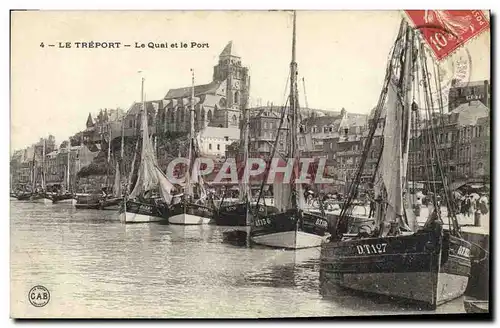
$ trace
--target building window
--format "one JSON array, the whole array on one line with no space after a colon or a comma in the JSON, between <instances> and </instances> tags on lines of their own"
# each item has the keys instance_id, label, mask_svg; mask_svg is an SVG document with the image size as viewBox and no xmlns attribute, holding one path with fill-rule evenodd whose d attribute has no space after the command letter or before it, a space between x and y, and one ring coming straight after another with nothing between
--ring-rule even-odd
<instances>
[{"instance_id":1,"label":"building window","mask_svg":"<svg viewBox=\"0 0 500 328\"><path fill-rule=\"evenodd\" d=\"M239 92L237 91L235 91L234 96L234 102L235 104L239 104Z\"/></svg>"},{"instance_id":2,"label":"building window","mask_svg":"<svg viewBox=\"0 0 500 328\"><path fill-rule=\"evenodd\" d=\"M209 150L212 150L212 144L209 144Z\"/></svg>"},{"instance_id":3,"label":"building window","mask_svg":"<svg viewBox=\"0 0 500 328\"><path fill-rule=\"evenodd\" d=\"M226 136L224 137L225 141L229 141L229 140L228 136Z\"/></svg>"},{"instance_id":4,"label":"building window","mask_svg":"<svg viewBox=\"0 0 500 328\"><path fill-rule=\"evenodd\" d=\"M212 114L211 110L208 110L207 115L207 121L210 122L212 121Z\"/></svg>"},{"instance_id":5,"label":"building window","mask_svg":"<svg viewBox=\"0 0 500 328\"><path fill-rule=\"evenodd\" d=\"M220 144L217 144L217 150L220 150Z\"/></svg>"}]
</instances>

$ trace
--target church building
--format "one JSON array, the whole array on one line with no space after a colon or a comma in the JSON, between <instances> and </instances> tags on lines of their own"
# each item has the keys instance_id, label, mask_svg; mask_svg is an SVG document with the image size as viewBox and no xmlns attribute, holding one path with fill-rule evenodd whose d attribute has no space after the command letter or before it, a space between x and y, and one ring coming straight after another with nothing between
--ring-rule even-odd
<instances>
[{"instance_id":1,"label":"church building","mask_svg":"<svg viewBox=\"0 0 500 328\"><path fill-rule=\"evenodd\" d=\"M196 131L203 130L206 126L224 128L239 128L242 109L248 99L248 68L242 66L240 58L231 40L225 47L219 56L219 60L213 71L213 79L210 83L194 86L195 126ZM192 86L170 89L163 99L163 110L158 113L157 120L157 128L161 126L164 132L170 131L172 132L189 131Z\"/></svg>"}]
</instances>

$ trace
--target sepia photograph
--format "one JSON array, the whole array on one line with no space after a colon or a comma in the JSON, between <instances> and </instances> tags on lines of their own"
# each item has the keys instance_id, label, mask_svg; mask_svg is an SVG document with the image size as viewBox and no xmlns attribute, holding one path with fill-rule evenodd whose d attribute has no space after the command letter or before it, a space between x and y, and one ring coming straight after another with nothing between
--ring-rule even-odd
<instances>
[{"instance_id":1,"label":"sepia photograph","mask_svg":"<svg viewBox=\"0 0 500 328\"><path fill-rule=\"evenodd\" d=\"M157 319L358 318L422 316L438 317L491 318L490 300L491 140L491 65L490 12L486 10L403 10L263 10L177 11L155 10L14 10L10 11L10 318L17 319Z\"/></svg>"}]
</instances>

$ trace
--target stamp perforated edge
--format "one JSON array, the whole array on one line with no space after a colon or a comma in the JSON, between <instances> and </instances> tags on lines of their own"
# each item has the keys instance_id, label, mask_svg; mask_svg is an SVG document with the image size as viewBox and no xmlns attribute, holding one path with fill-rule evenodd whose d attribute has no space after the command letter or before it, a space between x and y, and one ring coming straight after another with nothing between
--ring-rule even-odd
<instances>
[{"instance_id":1,"label":"stamp perforated edge","mask_svg":"<svg viewBox=\"0 0 500 328\"><path fill-rule=\"evenodd\" d=\"M488 21L488 24L479 29L477 33L469 38L461 44L457 44L456 47L450 50L448 54L439 59L436 55L433 50L423 36L421 30L417 29L415 24L411 18L405 10L401 10L402 17L409 25L417 31L419 37L428 51L431 55L433 59L438 63L450 59L454 55L462 48L466 48L467 44L476 39L486 31L490 29L491 24L490 19L490 10L477 9L480 10L485 19Z\"/></svg>"}]
</instances>

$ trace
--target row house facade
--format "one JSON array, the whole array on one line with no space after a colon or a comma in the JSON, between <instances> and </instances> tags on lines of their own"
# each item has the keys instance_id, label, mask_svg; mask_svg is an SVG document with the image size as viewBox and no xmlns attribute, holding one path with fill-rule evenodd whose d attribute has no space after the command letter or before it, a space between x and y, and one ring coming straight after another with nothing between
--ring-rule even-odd
<instances>
[{"instance_id":1,"label":"row house facade","mask_svg":"<svg viewBox=\"0 0 500 328\"><path fill-rule=\"evenodd\" d=\"M303 125L303 133L301 136L301 142L304 146L303 154L308 155L313 158L324 157L327 159L327 174L335 179L337 185L345 185L358 167L362 149L363 136L367 128L367 116L360 114L350 114L343 108L339 115L333 116L327 116L312 118L305 121Z\"/></svg>"},{"instance_id":2,"label":"row house facade","mask_svg":"<svg viewBox=\"0 0 500 328\"><path fill-rule=\"evenodd\" d=\"M44 160L43 155L45 151L45 161L48 155L56 149L55 138L51 135L47 138L42 138L36 143L22 150L16 151L10 159L11 181L12 186L25 187L32 184L32 180L33 172L35 172L35 177L36 181L40 182L42 167Z\"/></svg>"},{"instance_id":3,"label":"row house facade","mask_svg":"<svg viewBox=\"0 0 500 328\"><path fill-rule=\"evenodd\" d=\"M63 188L68 189L67 181L68 171L68 165L69 163L69 181L70 191L77 183L77 173L81 168L90 164L97 155L98 152L90 150L86 145L74 146L68 147L68 143L64 143L64 147L46 153L42 165L42 156L37 145L30 146L23 150L15 152L11 159L11 183L13 187L31 189L33 170L35 171L36 185L40 186L41 182L41 174L45 171L45 182L48 189L59 189ZM33 155L35 158L35 167L33 168ZM70 157L68 162L68 152Z\"/></svg>"},{"instance_id":4,"label":"row house facade","mask_svg":"<svg viewBox=\"0 0 500 328\"><path fill-rule=\"evenodd\" d=\"M425 147L429 142L431 132L435 137L438 148L440 161L445 175L449 177L450 182L458 185L468 180L489 180L490 172L490 110L481 101L477 100L462 104L449 113L433 118L432 131L428 125L418 131L414 131L412 140L410 142L410 168L409 173L412 180L419 181L426 180L431 168L431 163L437 171L436 162L432 162L431 153L429 147Z\"/></svg>"}]
</instances>

